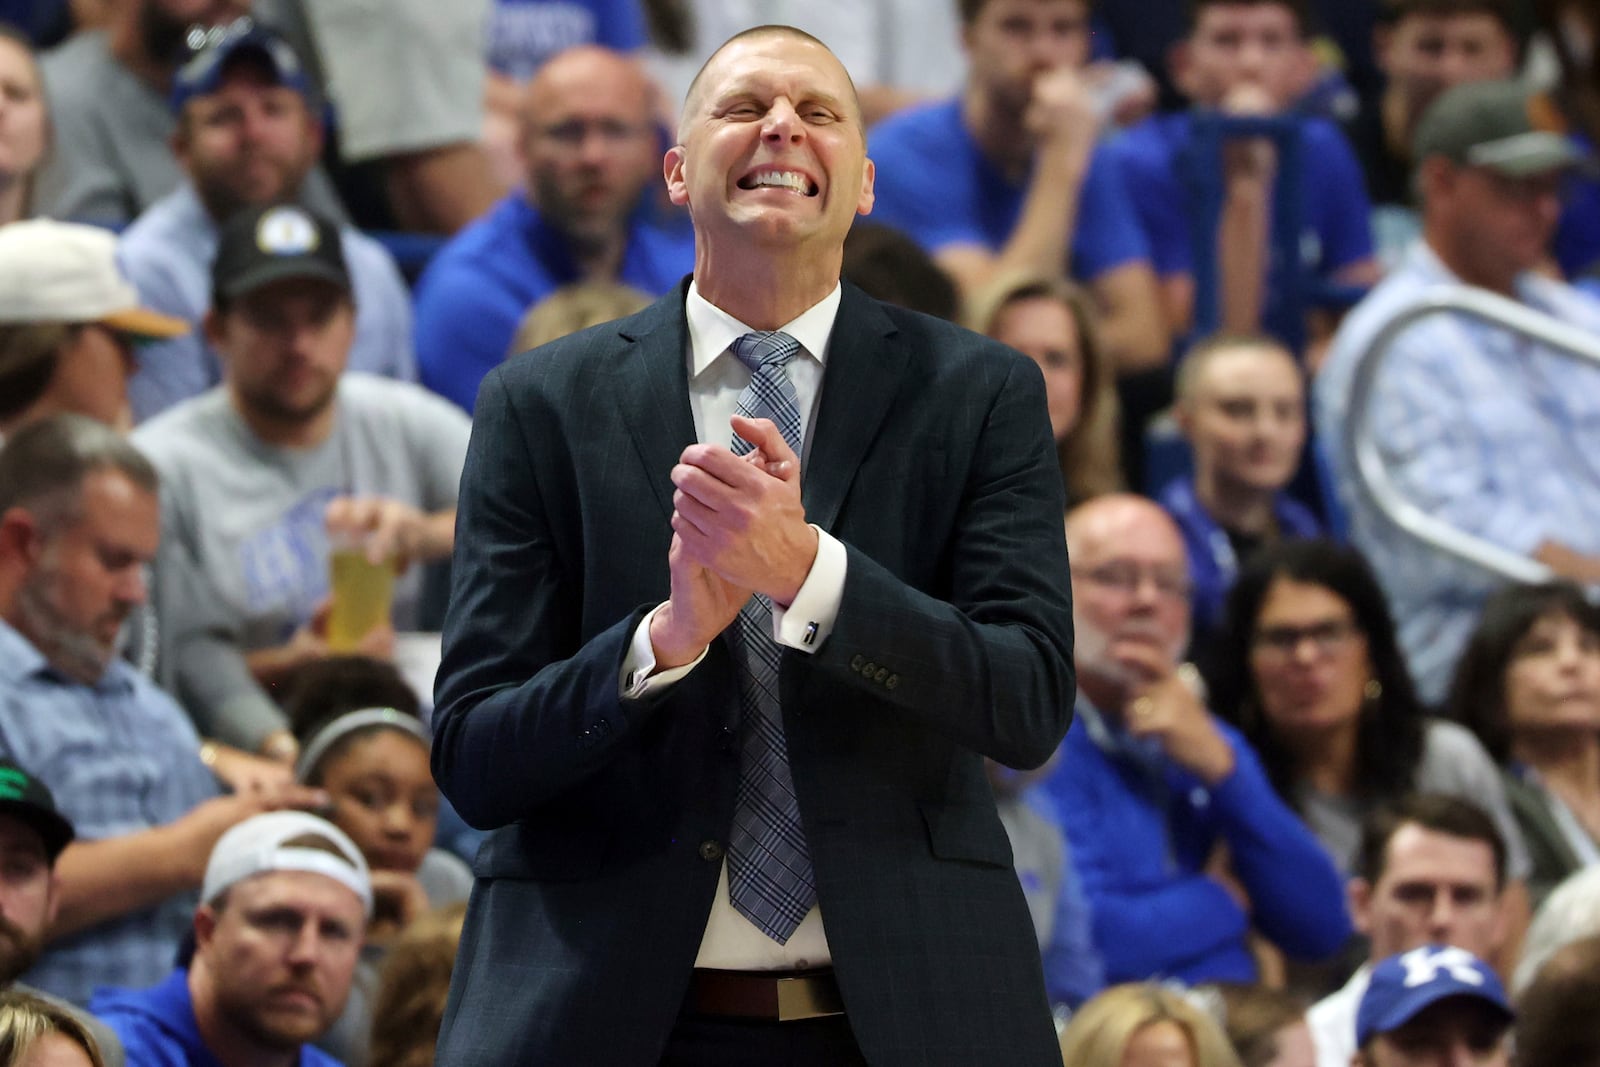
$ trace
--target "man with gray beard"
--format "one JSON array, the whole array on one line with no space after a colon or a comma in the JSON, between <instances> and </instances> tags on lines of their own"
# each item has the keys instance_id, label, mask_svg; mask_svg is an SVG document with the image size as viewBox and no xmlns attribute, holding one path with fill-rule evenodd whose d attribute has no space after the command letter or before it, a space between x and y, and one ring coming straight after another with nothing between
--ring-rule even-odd
<instances>
[{"instance_id":1,"label":"man with gray beard","mask_svg":"<svg viewBox=\"0 0 1600 1067\"><path fill-rule=\"evenodd\" d=\"M1276 793L1247 742L1206 710L1197 673L1180 660L1189 639L1191 583L1183 540L1173 520L1154 502L1130 494L1095 497L1067 515L1079 697L1057 768L1044 785L1056 803L1093 915L1093 934L1112 984L1161 976L1193 983L1212 981L1255 982L1259 974L1246 937L1254 929L1294 959L1317 960L1338 951L1351 931L1342 884L1330 856Z\"/></svg>"},{"instance_id":2,"label":"man with gray beard","mask_svg":"<svg viewBox=\"0 0 1600 1067\"><path fill-rule=\"evenodd\" d=\"M145 572L160 539L156 475L148 461L112 429L85 417L68 415L31 424L9 439L0 454L0 755L30 769L59 801L79 837L60 852L49 946L25 976L32 986L81 1006L97 984L151 985L166 974L189 921L207 857L218 836L238 821L268 809L325 805L327 795L262 774L262 762L198 738L187 717L172 699L116 655L118 635L128 614L146 600ZM219 797L220 785L236 791Z\"/></svg>"}]
</instances>

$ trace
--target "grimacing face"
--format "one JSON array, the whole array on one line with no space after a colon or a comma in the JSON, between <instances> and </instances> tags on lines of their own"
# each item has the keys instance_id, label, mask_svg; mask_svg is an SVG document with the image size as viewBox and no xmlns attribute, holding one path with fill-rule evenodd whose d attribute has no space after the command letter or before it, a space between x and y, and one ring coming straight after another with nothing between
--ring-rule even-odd
<instances>
[{"instance_id":1,"label":"grimacing face","mask_svg":"<svg viewBox=\"0 0 1600 1067\"><path fill-rule=\"evenodd\" d=\"M710 61L690 95L679 131L681 143L668 151L664 166L670 200L689 209L697 233L697 252L715 257L721 245L760 245L795 249L812 247L837 256L854 217L871 210L873 167L865 155L864 130L854 91L842 66L823 46L785 34L763 34L729 43Z\"/></svg>"}]
</instances>

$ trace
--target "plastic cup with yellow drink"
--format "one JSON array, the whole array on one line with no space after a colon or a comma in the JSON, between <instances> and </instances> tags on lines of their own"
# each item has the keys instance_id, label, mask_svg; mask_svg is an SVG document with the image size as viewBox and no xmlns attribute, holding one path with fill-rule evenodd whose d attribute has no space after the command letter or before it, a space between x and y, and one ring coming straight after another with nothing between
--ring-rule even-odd
<instances>
[{"instance_id":1,"label":"plastic cup with yellow drink","mask_svg":"<svg viewBox=\"0 0 1600 1067\"><path fill-rule=\"evenodd\" d=\"M391 559L375 563L369 557L365 535L337 532L330 533L330 607L327 624L326 643L331 652L353 652L368 633L390 621L396 573L395 562Z\"/></svg>"}]
</instances>

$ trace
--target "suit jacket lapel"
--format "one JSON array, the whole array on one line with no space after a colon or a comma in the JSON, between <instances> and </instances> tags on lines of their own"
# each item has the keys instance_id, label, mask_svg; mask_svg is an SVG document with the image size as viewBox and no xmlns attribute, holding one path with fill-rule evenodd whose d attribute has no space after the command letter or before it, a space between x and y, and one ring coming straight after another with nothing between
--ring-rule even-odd
<instances>
[{"instance_id":1,"label":"suit jacket lapel","mask_svg":"<svg viewBox=\"0 0 1600 1067\"><path fill-rule=\"evenodd\" d=\"M648 483L665 515L671 517L673 490L669 473L684 449L695 442L693 416L689 405L686 362L687 330L684 306L688 279L644 311L617 324L619 333L628 343L616 361L613 390L623 419L648 474Z\"/></svg>"},{"instance_id":2,"label":"suit jacket lapel","mask_svg":"<svg viewBox=\"0 0 1600 1067\"><path fill-rule=\"evenodd\" d=\"M849 283L845 283L838 315L830 339L819 408L803 482L803 499L808 520L830 531L864 457L877 435L898 391L909 355L898 339L896 327L877 302Z\"/></svg>"}]
</instances>

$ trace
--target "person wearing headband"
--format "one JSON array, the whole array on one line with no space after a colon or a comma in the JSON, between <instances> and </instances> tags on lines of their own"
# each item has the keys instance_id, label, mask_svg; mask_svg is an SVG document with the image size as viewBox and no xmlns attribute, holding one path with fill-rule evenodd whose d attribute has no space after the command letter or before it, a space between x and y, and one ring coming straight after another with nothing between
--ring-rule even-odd
<instances>
[{"instance_id":1,"label":"person wearing headband","mask_svg":"<svg viewBox=\"0 0 1600 1067\"><path fill-rule=\"evenodd\" d=\"M147 990L100 990L91 1007L119 1035L131 1063L241 1064L278 1063L310 1067L337 1067L337 1061L309 1044L321 1038L345 1008L374 902L369 867L355 843L332 823L308 813L287 811L254 816L223 834L210 854L194 919L194 954L159 985Z\"/></svg>"},{"instance_id":2,"label":"person wearing headband","mask_svg":"<svg viewBox=\"0 0 1600 1067\"><path fill-rule=\"evenodd\" d=\"M329 819L354 841L369 865L374 895L374 913L350 998L342 1015L317 1044L347 1063L371 1062L366 1052L380 969L391 945L415 920L432 909L465 901L473 884L470 869L457 856L433 847L441 798L429 771L429 735L418 718L415 698L388 664L360 657L338 657L320 663L286 704L302 751L295 768L297 781L325 790L330 799Z\"/></svg>"},{"instance_id":3,"label":"person wearing headband","mask_svg":"<svg viewBox=\"0 0 1600 1067\"><path fill-rule=\"evenodd\" d=\"M372 868L377 899L374 940L385 940L423 910L466 899L471 887L471 873L459 858L433 848L440 798L428 766L429 736L415 715L392 707L367 707L336 714L302 733L302 753L295 768L298 781L326 790L332 803L330 819L355 840Z\"/></svg>"}]
</instances>

